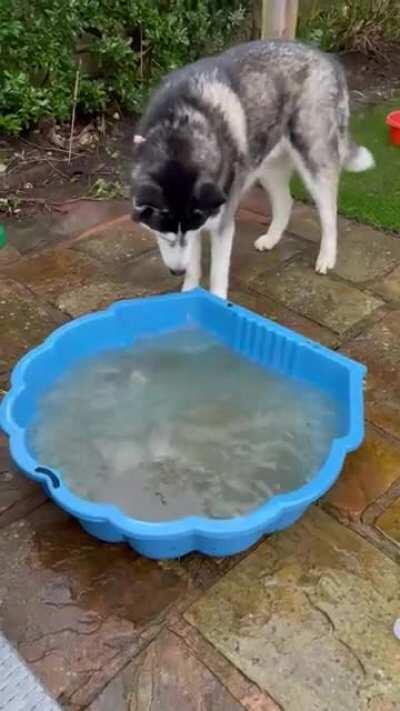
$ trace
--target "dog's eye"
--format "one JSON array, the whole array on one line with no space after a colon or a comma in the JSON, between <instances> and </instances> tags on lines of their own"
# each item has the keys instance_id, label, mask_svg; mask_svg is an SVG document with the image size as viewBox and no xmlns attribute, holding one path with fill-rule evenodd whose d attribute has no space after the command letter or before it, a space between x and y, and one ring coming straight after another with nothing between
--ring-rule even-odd
<instances>
[{"instance_id":1,"label":"dog's eye","mask_svg":"<svg viewBox=\"0 0 400 711\"><path fill-rule=\"evenodd\" d=\"M219 207L215 208L199 209L194 209L192 212L193 217L198 218L205 219L217 215L219 211Z\"/></svg>"},{"instance_id":2,"label":"dog's eye","mask_svg":"<svg viewBox=\"0 0 400 711\"><path fill-rule=\"evenodd\" d=\"M147 219L151 217L155 211L153 207L149 205L145 205L141 204L142 205L136 205L135 210L136 214L138 215L140 219Z\"/></svg>"},{"instance_id":3,"label":"dog's eye","mask_svg":"<svg viewBox=\"0 0 400 711\"><path fill-rule=\"evenodd\" d=\"M136 205L135 211L138 216L140 220L148 220L154 215L160 215L164 217L168 216L171 212L167 209L163 209L150 205L145 205Z\"/></svg>"}]
</instances>

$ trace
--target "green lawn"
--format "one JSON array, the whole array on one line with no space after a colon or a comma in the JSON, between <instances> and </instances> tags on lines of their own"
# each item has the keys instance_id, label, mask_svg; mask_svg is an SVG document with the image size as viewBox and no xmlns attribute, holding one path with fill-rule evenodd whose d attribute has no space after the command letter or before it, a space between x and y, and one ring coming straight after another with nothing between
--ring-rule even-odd
<instances>
[{"instance_id":1,"label":"green lawn","mask_svg":"<svg viewBox=\"0 0 400 711\"><path fill-rule=\"evenodd\" d=\"M374 169L362 173L354 174L344 172L341 179L339 199L339 212L349 218L391 231L400 232L400 147L395 147L389 144L388 135L388 129L385 123L386 115L392 110L400 107L400 97L399 99L359 110L352 116L352 134L358 143L367 147L372 151L377 164ZM308 195L299 180L295 178L293 182L293 195L300 200L309 200Z\"/></svg>"}]
</instances>

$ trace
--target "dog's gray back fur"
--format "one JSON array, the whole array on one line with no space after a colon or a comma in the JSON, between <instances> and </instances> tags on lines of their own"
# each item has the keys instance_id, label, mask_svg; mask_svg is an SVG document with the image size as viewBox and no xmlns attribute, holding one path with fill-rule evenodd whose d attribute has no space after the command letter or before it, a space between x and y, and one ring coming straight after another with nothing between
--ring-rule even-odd
<instances>
[{"instance_id":1,"label":"dog's gray back fur","mask_svg":"<svg viewBox=\"0 0 400 711\"><path fill-rule=\"evenodd\" d=\"M352 151L347 132L349 112L347 87L342 68L335 60L317 50L295 42L269 42L259 41L235 47L215 57L204 59L167 76L155 94L138 128L138 133L147 139L135 150L134 184L149 169L154 177L158 166L168 160L196 167L218 183L222 190L228 192L234 178L232 167L245 172L255 170L282 139L286 138L301 157L311 173L333 163L342 166Z\"/></svg>"}]
</instances>

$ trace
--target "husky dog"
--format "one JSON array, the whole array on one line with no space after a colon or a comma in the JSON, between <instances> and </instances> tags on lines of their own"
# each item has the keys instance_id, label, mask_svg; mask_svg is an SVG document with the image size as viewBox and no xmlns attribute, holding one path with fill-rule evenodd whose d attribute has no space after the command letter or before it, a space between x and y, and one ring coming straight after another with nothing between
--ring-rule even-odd
<instances>
[{"instance_id":1,"label":"husky dog","mask_svg":"<svg viewBox=\"0 0 400 711\"><path fill-rule=\"evenodd\" d=\"M163 260L174 275L184 276L183 291L195 288L201 279L201 232L206 229L211 235L210 291L223 298L227 298L230 257L234 232L234 217L242 195L257 181L269 192L272 208L272 221L267 232L256 240L255 247L260 251L272 249L279 241L289 221L292 204L289 186L294 169L299 173L319 210L322 234L316 271L322 274L335 267L337 240L337 192L340 170L362 171L375 165L369 150L353 143L348 133L349 101L344 71L335 60L319 51L296 42L256 41L235 47L217 56L204 59L168 75L153 96L139 126L134 140L133 195L133 219L148 227L155 233Z\"/></svg>"}]
</instances>

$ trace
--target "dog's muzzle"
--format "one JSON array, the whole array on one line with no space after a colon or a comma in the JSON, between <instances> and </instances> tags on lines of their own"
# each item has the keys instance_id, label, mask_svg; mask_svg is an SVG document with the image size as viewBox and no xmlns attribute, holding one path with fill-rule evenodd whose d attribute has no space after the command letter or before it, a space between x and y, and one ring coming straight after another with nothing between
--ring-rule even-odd
<instances>
[{"instance_id":1,"label":"dog's muzzle","mask_svg":"<svg viewBox=\"0 0 400 711\"><path fill-rule=\"evenodd\" d=\"M170 269L170 273L174 276L177 277L181 277L185 275L186 271L187 270L178 270Z\"/></svg>"}]
</instances>

